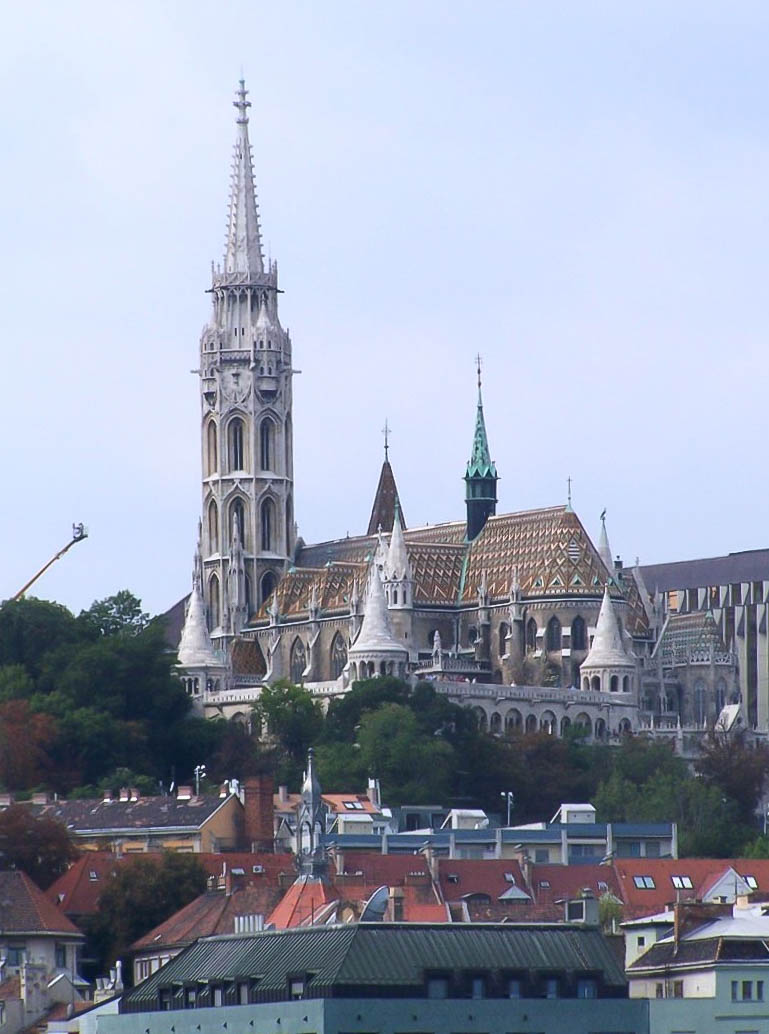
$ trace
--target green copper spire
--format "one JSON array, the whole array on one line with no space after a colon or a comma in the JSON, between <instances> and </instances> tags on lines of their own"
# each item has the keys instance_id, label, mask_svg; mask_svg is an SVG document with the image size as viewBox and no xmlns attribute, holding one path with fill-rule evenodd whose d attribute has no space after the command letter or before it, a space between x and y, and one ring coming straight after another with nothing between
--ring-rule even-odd
<instances>
[{"instance_id":1,"label":"green copper spire","mask_svg":"<svg viewBox=\"0 0 769 1034\"><path fill-rule=\"evenodd\" d=\"M467 528L467 538L470 542L481 532L489 516L495 514L497 501L496 484L498 477L495 465L491 459L484 417L481 386L481 361L479 355L477 359L478 397L475 430L471 455L467 465L464 479L466 484Z\"/></svg>"}]
</instances>

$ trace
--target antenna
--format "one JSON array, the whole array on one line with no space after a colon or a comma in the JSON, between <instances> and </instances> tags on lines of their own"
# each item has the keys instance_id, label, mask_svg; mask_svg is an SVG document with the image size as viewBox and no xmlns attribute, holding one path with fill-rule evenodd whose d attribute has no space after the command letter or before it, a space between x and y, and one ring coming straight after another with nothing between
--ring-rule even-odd
<instances>
[{"instance_id":1,"label":"antenna","mask_svg":"<svg viewBox=\"0 0 769 1034\"><path fill-rule=\"evenodd\" d=\"M379 922L383 921L384 916L389 899L389 886L383 885L373 892L367 900L361 913L360 922Z\"/></svg>"}]
</instances>

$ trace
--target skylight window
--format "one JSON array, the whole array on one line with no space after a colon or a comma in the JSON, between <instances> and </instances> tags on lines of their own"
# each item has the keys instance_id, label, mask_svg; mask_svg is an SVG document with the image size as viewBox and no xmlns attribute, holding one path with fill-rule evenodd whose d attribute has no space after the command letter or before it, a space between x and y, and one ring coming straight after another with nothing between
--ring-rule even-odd
<instances>
[{"instance_id":1,"label":"skylight window","mask_svg":"<svg viewBox=\"0 0 769 1034\"><path fill-rule=\"evenodd\" d=\"M510 872L505 872L504 877L505 881L512 884L516 883L514 875Z\"/></svg>"},{"instance_id":2,"label":"skylight window","mask_svg":"<svg viewBox=\"0 0 769 1034\"><path fill-rule=\"evenodd\" d=\"M539 884L540 888L549 889L551 885L549 880L541 880Z\"/></svg>"},{"instance_id":3,"label":"skylight window","mask_svg":"<svg viewBox=\"0 0 769 1034\"><path fill-rule=\"evenodd\" d=\"M635 887L638 889L655 889L655 882L652 876L648 875L638 875L633 878Z\"/></svg>"},{"instance_id":4,"label":"skylight window","mask_svg":"<svg viewBox=\"0 0 769 1034\"><path fill-rule=\"evenodd\" d=\"M745 882L750 889L754 890L758 888L758 883L756 879L753 875L743 875L742 877Z\"/></svg>"},{"instance_id":5,"label":"skylight window","mask_svg":"<svg viewBox=\"0 0 769 1034\"><path fill-rule=\"evenodd\" d=\"M692 889L693 885L690 877L685 875L672 875L671 878L674 888L679 889Z\"/></svg>"},{"instance_id":6,"label":"skylight window","mask_svg":"<svg viewBox=\"0 0 769 1034\"><path fill-rule=\"evenodd\" d=\"M597 881L597 889L601 892L608 892L608 884L604 881Z\"/></svg>"},{"instance_id":7,"label":"skylight window","mask_svg":"<svg viewBox=\"0 0 769 1034\"><path fill-rule=\"evenodd\" d=\"M89 873L89 880L93 881L97 881L98 879L98 875L96 871L94 870L90 870Z\"/></svg>"}]
</instances>

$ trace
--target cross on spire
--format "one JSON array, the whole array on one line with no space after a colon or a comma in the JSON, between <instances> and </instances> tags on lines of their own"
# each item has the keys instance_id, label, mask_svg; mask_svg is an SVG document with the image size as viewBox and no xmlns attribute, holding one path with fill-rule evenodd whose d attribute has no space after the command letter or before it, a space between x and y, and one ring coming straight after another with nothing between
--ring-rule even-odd
<instances>
[{"instance_id":1,"label":"cross on spire","mask_svg":"<svg viewBox=\"0 0 769 1034\"><path fill-rule=\"evenodd\" d=\"M482 358L479 352L475 358L476 362L477 378L478 388L480 392L482 379L481 375L482 367Z\"/></svg>"},{"instance_id":2,"label":"cross on spire","mask_svg":"<svg viewBox=\"0 0 769 1034\"><path fill-rule=\"evenodd\" d=\"M570 475L567 478L567 506L570 511L572 508L572 479Z\"/></svg>"},{"instance_id":3,"label":"cross on spire","mask_svg":"<svg viewBox=\"0 0 769 1034\"><path fill-rule=\"evenodd\" d=\"M385 460L388 461L389 445L389 436L391 432L387 419L386 418L382 433L384 437L384 442Z\"/></svg>"}]
</instances>

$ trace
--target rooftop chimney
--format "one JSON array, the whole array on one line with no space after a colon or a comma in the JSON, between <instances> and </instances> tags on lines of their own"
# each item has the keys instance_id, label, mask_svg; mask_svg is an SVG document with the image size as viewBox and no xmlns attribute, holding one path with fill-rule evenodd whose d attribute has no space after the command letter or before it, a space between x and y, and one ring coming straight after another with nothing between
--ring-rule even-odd
<instances>
[{"instance_id":1,"label":"rooftop chimney","mask_svg":"<svg viewBox=\"0 0 769 1034\"><path fill-rule=\"evenodd\" d=\"M271 853L274 849L274 806L273 802L274 782L272 775L267 773L247 778L243 784L244 806L244 834L247 850Z\"/></svg>"},{"instance_id":2,"label":"rooftop chimney","mask_svg":"<svg viewBox=\"0 0 769 1034\"><path fill-rule=\"evenodd\" d=\"M184 801L191 800L193 795L192 787L189 785L180 785L177 790L177 800Z\"/></svg>"},{"instance_id":3,"label":"rooftop chimney","mask_svg":"<svg viewBox=\"0 0 769 1034\"><path fill-rule=\"evenodd\" d=\"M121 787L119 791L119 798L120 802L129 802L129 789L126 787Z\"/></svg>"}]
</instances>

